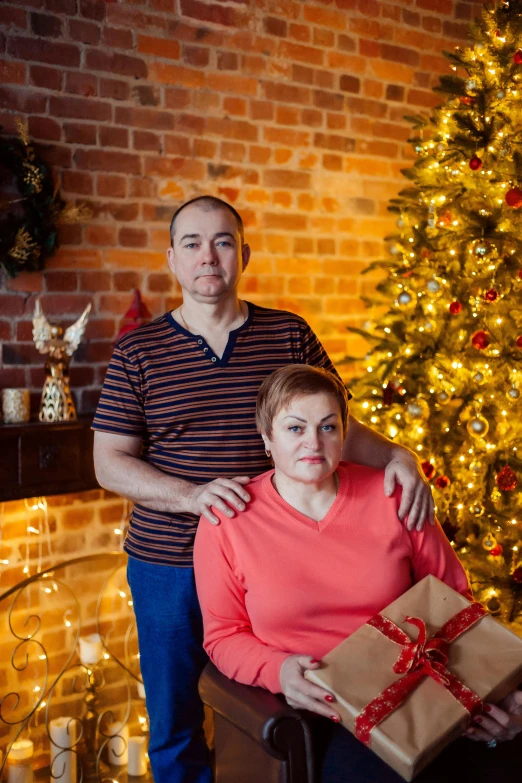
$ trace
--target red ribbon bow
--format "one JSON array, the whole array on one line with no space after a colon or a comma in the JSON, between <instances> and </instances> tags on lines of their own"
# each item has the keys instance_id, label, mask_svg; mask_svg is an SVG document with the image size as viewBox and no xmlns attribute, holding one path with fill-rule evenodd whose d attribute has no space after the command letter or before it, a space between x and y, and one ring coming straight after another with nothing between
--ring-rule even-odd
<instances>
[{"instance_id":1,"label":"red ribbon bow","mask_svg":"<svg viewBox=\"0 0 522 783\"><path fill-rule=\"evenodd\" d=\"M371 731L396 709L402 705L407 697L426 676L430 676L448 690L451 694L471 715L482 709L482 703L479 697L456 678L446 667L448 660L448 649L450 644L488 613L479 603L474 603L462 610L441 627L429 641L423 619L406 616L404 620L418 628L418 636L415 642L389 619L381 615L376 615L366 623L373 627L389 639L403 647L393 668L394 672L404 675L381 693L367 705L355 720L355 735L366 745L370 745Z\"/></svg>"}]
</instances>

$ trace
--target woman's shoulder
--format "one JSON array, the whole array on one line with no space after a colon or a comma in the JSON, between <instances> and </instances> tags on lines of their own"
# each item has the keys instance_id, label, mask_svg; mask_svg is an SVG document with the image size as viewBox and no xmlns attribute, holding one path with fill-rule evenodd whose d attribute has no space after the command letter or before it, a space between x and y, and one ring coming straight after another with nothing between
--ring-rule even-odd
<instances>
[{"instance_id":1,"label":"woman's shoulder","mask_svg":"<svg viewBox=\"0 0 522 783\"><path fill-rule=\"evenodd\" d=\"M357 483L361 485L370 485L380 481L384 481L384 469L380 469L345 461L340 461L338 468L339 475L346 476L353 483Z\"/></svg>"}]
</instances>

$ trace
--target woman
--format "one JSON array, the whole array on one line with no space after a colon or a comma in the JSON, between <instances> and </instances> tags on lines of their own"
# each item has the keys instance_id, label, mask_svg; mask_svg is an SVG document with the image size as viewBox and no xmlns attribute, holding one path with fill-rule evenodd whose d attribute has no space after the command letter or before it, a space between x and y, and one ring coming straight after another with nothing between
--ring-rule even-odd
<instances>
[{"instance_id":1,"label":"woman","mask_svg":"<svg viewBox=\"0 0 522 783\"><path fill-rule=\"evenodd\" d=\"M248 486L253 500L236 525L224 524L216 528L200 524L195 546L195 570L199 599L203 614L206 652L227 677L284 694L290 705L322 716L315 729L327 748L321 775L322 782L339 780L392 782L402 779L346 731L334 731L324 718L340 722L332 694L304 679L304 671L320 667L321 657L423 577L431 573L468 598L472 598L466 575L439 526L411 532L398 520L399 493L388 499L378 490L382 482L381 471L339 461L349 413L346 392L340 380L323 370L303 365L291 365L275 372L261 385L257 407L257 426L276 468L258 477ZM522 707L522 693L516 692L508 697L501 709L490 704L467 733L470 738L489 741L509 739L522 729L515 712Z\"/></svg>"}]
</instances>

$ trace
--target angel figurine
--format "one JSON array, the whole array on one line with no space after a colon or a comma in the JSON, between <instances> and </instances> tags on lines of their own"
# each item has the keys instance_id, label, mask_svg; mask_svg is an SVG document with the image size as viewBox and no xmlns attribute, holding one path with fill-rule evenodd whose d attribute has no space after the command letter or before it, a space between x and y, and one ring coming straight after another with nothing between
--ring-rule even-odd
<instances>
[{"instance_id":1,"label":"angel figurine","mask_svg":"<svg viewBox=\"0 0 522 783\"><path fill-rule=\"evenodd\" d=\"M89 313L92 305L88 304L80 318L64 331L62 325L49 323L42 311L40 300L36 299L33 321L33 337L36 348L40 353L49 355L45 365L46 378L43 389L40 407L39 420L45 422L68 421L77 419L76 409L71 395L69 381L69 365L70 359L80 343L85 330Z\"/></svg>"}]
</instances>

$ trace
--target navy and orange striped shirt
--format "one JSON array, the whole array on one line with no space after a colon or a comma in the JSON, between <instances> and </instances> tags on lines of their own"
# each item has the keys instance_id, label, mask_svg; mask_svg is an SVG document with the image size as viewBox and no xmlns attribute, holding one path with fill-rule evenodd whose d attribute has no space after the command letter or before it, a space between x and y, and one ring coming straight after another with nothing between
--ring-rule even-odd
<instances>
[{"instance_id":1,"label":"navy and orange striped shirt","mask_svg":"<svg viewBox=\"0 0 522 783\"><path fill-rule=\"evenodd\" d=\"M249 313L244 325L230 332L224 355L219 358L202 338L183 329L169 313L127 334L118 342L109 365L93 426L94 430L142 438L142 459L167 474L199 484L221 477L232 478L239 475L257 476L271 467L255 424L256 397L262 381L275 370L289 364L308 364L335 371L330 359L309 325L300 316L247 303ZM124 548L130 556L154 563L191 567L198 517L189 513L160 512L135 504Z\"/></svg>"}]
</instances>

